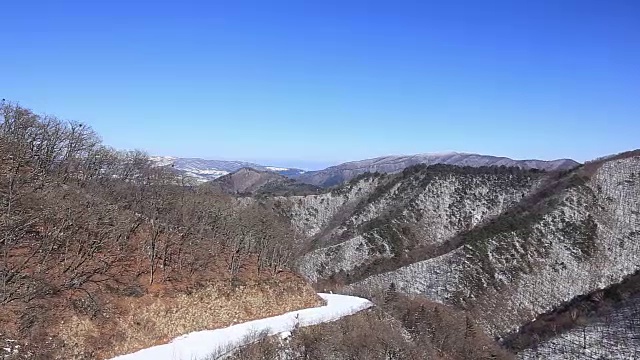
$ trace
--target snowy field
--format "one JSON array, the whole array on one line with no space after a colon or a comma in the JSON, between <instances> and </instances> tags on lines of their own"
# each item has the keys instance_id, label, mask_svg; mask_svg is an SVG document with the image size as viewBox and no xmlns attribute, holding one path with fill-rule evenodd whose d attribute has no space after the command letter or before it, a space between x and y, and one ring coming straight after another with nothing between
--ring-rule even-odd
<instances>
[{"instance_id":1,"label":"snowy field","mask_svg":"<svg viewBox=\"0 0 640 360\"><path fill-rule=\"evenodd\" d=\"M327 302L325 306L300 310L273 317L256 320L220 329L195 332L184 335L175 339L170 343L152 347L133 353L116 357L111 360L201 360L219 349L231 349L244 345L250 335L264 332L270 335L286 333L292 330L297 326L308 326L333 321L371 307L372 303L365 299L350 296L331 294L318 294Z\"/></svg>"}]
</instances>

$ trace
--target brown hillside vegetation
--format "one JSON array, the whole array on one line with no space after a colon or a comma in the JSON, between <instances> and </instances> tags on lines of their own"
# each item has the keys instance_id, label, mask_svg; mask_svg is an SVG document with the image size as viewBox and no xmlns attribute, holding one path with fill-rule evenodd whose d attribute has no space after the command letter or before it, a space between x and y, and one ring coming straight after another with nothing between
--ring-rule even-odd
<instances>
[{"instance_id":1,"label":"brown hillside vegetation","mask_svg":"<svg viewBox=\"0 0 640 360\"><path fill-rule=\"evenodd\" d=\"M282 359L338 359L371 360L405 359L409 360L428 359L440 360L449 359L471 360L480 359L513 359L512 355L502 349L482 332L471 317L467 316L461 311L433 302L421 297L410 297L397 293L392 288L373 297L377 307L334 322L308 327L296 329L285 342L276 337L263 337L253 344L234 353L232 359L239 360L276 359L278 354L286 354ZM211 359L220 359L213 355Z\"/></svg>"},{"instance_id":2,"label":"brown hillside vegetation","mask_svg":"<svg viewBox=\"0 0 640 360\"><path fill-rule=\"evenodd\" d=\"M293 232L286 223L267 210L258 206L238 207L230 198L207 189L187 186L187 182L167 169L153 167L147 156L140 152L119 152L102 145L96 134L87 125L41 116L14 104L2 103L0 111L0 332L3 338L17 340L22 345L17 357L39 359L86 359L105 358L166 341L185 332L223 326L319 304L320 300L301 279L288 270L296 250Z\"/></svg>"}]
</instances>

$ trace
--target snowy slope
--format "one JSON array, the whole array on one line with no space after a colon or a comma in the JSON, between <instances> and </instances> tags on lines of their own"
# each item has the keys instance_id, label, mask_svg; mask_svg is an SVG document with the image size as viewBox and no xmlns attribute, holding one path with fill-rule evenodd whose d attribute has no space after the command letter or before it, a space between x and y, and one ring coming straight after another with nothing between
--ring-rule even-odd
<instances>
[{"instance_id":1,"label":"snowy slope","mask_svg":"<svg viewBox=\"0 0 640 360\"><path fill-rule=\"evenodd\" d=\"M196 360L203 359L218 349L241 346L247 335L258 332L266 331L270 334L276 334L291 331L296 325L307 326L336 320L343 317L371 307L372 303L365 299L350 296L331 294L319 294L328 304L324 306L291 312L282 315L248 322L220 329L195 332L176 338L170 343L156 346L133 353L116 357L111 360Z\"/></svg>"}]
</instances>

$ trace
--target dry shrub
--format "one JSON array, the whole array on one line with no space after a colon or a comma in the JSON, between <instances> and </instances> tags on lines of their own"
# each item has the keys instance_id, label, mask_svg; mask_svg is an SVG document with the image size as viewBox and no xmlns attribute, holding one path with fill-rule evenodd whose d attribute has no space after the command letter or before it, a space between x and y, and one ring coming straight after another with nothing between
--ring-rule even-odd
<instances>
[{"instance_id":1,"label":"dry shrub","mask_svg":"<svg viewBox=\"0 0 640 360\"><path fill-rule=\"evenodd\" d=\"M99 338L99 330L89 317L85 316L74 316L67 321L61 323L58 335L64 347L62 351L65 353L65 357L70 360L75 359L85 359L93 355L88 349L92 347Z\"/></svg>"},{"instance_id":2,"label":"dry shrub","mask_svg":"<svg viewBox=\"0 0 640 360\"><path fill-rule=\"evenodd\" d=\"M468 312L448 306L430 301L423 297L398 294L390 301L385 302L380 305L385 311L401 321L414 340L419 343L430 343L438 354L446 358L457 359L513 359L512 355L503 349L492 339L484 333L482 329Z\"/></svg>"},{"instance_id":3,"label":"dry shrub","mask_svg":"<svg viewBox=\"0 0 640 360\"><path fill-rule=\"evenodd\" d=\"M59 356L66 359L93 358L107 358L132 352L151 346L167 342L176 337L190 332L224 327L260 318L275 316L287 312L322 305L322 301L309 286L299 281L280 281L273 280L249 282L235 288L228 283L218 283L187 293L182 293L175 296L159 296L147 295L137 298L128 298L120 315L107 318L102 317L91 320L88 316L74 316L59 325L59 337L64 346Z\"/></svg>"},{"instance_id":4,"label":"dry shrub","mask_svg":"<svg viewBox=\"0 0 640 360\"><path fill-rule=\"evenodd\" d=\"M275 335L252 345L241 348L233 353L232 360L255 360L272 359L287 360L310 359L391 360L411 360L426 359L441 360L512 359L512 355L506 352L484 334L466 314L422 299L411 299L399 294L392 304L385 304L333 322L297 329L288 340L282 341ZM277 349L279 356L270 358L264 357L265 352L271 352Z\"/></svg>"},{"instance_id":5,"label":"dry shrub","mask_svg":"<svg viewBox=\"0 0 640 360\"><path fill-rule=\"evenodd\" d=\"M236 344L229 344L221 348L216 349L205 360L219 360L232 358L239 360L271 360L278 359L283 349L280 342L274 337L268 337L269 329L261 331L254 331L247 334Z\"/></svg>"},{"instance_id":6,"label":"dry shrub","mask_svg":"<svg viewBox=\"0 0 640 360\"><path fill-rule=\"evenodd\" d=\"M278 359L282 360L313 359L344 359L361 360L440 359L429 344L420 344L413 342L397 320L387 316L382 312L376 309L369 311L364 311L337 321L313 326L300 328L294 331L291 338L283 341L277 336L262 339L255 343L237 350L231 355L230 360L264 360ZM220 358L212 357L212 360Z\"/></svg>"},{"instance_id":7,"label":"dry shrub","mask_svg":"<svg viewBox=\"0 0 640 360\"><path fill-rule=\"evenodd\" d=\"M254 285L233 290L233 297L224 297L225 289L192 291L199 284L279 278L290 271L297 250L295 235L289 222L266 207L256 204L238 205L231 196L217 194L206 187L193 186L169 167L157 166L141 151L117 151L102 144L96 133L86 124L39 115L16 104L2 101L0 105L0 209L0 330L3 335L29 345L33 359L71 358L82 357L93 359L109 355L114 344L121 344L123 350L167 340L184 332L224 325L317 304L316 296L309 291L288 288L283 280L272 288ZM278 293L277 288L286 289L276 299L300 298L295 302L270 304L268 299ZM211 311L222 317L218 321L204 315ZM169 290L160 298L158 288ZM190 296L173 295L191 291Z\"/></svg>"},{"instance_id":8,"label":"dry shrub","mask_svg":"<svg viewBox=\"0 0 640 360\"><path fill-rule=\"evenodd\" d=\"M429 300L425 297L416 295L408 295L397 292L394 285L390 285L387 289L376 288L370 289L359 289L352 291L350 295L366 297L372 300L377 306L378 310L400 322L407 333L416 344L427 344L434 349L437 355L447 359L512 359L513 355L485 333L475 320L471 313L462 309L437 303Z\"/></svg>"}]
</instances>

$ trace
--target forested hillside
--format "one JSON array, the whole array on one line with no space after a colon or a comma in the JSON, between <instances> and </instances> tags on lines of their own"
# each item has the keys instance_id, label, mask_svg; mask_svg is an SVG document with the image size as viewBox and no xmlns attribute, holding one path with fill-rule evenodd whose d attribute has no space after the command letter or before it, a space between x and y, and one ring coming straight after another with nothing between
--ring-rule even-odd
<instances>
[{"instance_id":1,"label":"forested hillside","mask_svg":"<svg viewBox=\"0 0 640 360\"><path fill-rule=\"evenodd\" d=\"M461 309L478 321L482 329L492 336L500 338L516 332L544 313L557 311L566 303L617 284L640 268L640 152L633 151L599 159L572 170L545 172L502 167L470 168L440 165L411 167L395 175L366 174L326 194L276 199L276 204L299 231L307 235L305 242L306 253L298 264L299 270L319 288L367 295L393 287L402 293L420 296ZM571 333L580 322L572 321L567 329L554 328L541 346L546 346L544 354L561 357L567 344L557 345L553 337ZM628 307L637 302L614 298L608 301L615 304L616 314L637 314ZM587 313L581 317L584 324L600 329L597 313ZM619 354L635 353L635 348L627 348ZM523 347L511 351L523 352Z\"/></svg>"},{"instance_id":2,"label":"forested hillside","mask_svg":"<svg viewBox=\"0 0 640 360\"><path fill-rule=\"evenodd\" d=\"M0 207L0 327L3 340L20 346L14 357L77 359L103 358L138 349L194 330L224 326L234 322L277 314L318 304L320 300L306 283L289 270L296 254L294 236L289 224L260 206L242 206L226 195L214 192L205 187L192 187L166 168L154 166L144 153L137 151L117 151L103 145L95 132L85 124L40 115L14 104L3 102L0 111Z\"/></svg>"}]
</instances>

